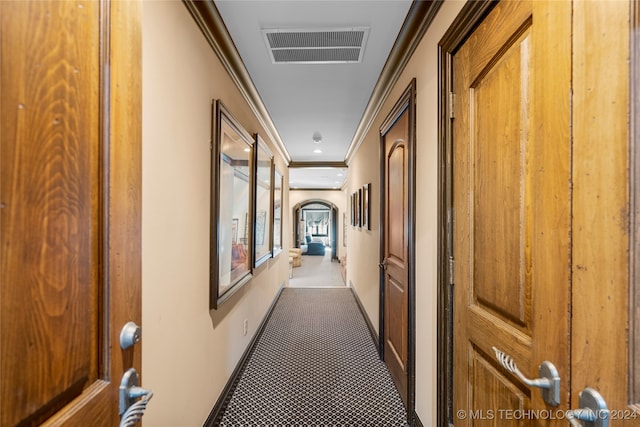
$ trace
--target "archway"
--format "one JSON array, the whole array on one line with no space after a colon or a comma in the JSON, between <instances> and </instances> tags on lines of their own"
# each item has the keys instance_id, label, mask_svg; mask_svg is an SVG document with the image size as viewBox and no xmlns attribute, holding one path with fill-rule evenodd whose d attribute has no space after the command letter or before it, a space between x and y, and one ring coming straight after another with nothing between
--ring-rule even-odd
<instances>
[{"instance_id":1,"label":"archway","mask_svg":"<svg viewBox=\"0 0 640 427\"><path fill-rule=\"evenodd\" d=\"M330 202L320 199L309 199L296 204L293 208L293 233L295 246L299 247L306 242L305 238L308 233L313 238L329 239L331 248L331 260L338 260L338 216L339 210L337 206ZM323 223L322 211L326 211L329 219L328 224Z\"/></svg>"}]
</instances>

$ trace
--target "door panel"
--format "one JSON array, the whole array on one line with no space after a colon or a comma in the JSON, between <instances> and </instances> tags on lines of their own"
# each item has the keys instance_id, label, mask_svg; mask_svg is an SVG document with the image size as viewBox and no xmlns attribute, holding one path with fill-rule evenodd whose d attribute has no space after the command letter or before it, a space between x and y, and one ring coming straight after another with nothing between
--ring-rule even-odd
<instances>
[{"instance_id":1,"label":"door panel","mask_svg":"<svg viewBox=\"0 0 640 427\"><path fill-rule=\"evenodd\" d=\"M99 80L91 77L99 66L99 3L89 3L82 9L67 2L52 2L44 6L26 7L18 2L2 2L3 36L2 87L2 117L8 119L2 131L3 141L0 147L3 210L1 218L2 252L1 276L2 286L2 425L14 425L29 419L28 424L39 423L81 394L86 385L96 381L98 374L98 350L101 289L98 252L101 242L98 232L99 197L99 97L86 95L99 93ZM79 49L73 31L82 27L82 43ZM31 27L39 28L38 32L20 31ZM28 55L20 54L22 49L31 49ZM82 55L84 49L97 54Z\"/></svg>"},{"instance_id":2,"label":"door panel","mask_svg":"<svg viewBox=\"0 0 640 427\"><path fill-rule=\"evenodd\" d=\"M548 409L537 390L531 390L497 363L492 346L510 354L524 375L535 379L538 366L543 360L552 361L565 379L568 374L568 321L567 312L569 285L570 142L568 135L569 58L555 58L556 74L548 67L549 53L543 46L547 39L554 39L562 47L571 22L542 19L551 6L545 2L523 2L499 2L453 58L455 103L453 132L454 150L453 156L454 250L456 283L454 297L454 406L459 410L495 410L495 419L456 419L456 425L526 425L520 421L504 419L498 409ZM553 110L558 120L543 122L547 110ZM562 385L561 404L567 405L566 380ZM570 18L570 7L555 10L562 17ZM541 82L548 86L538 95Z\"/></svg>"},{"instance_id":3,"label":"door panel","mask_svg":"<svg viewBox=\"0 0 640 427\"><path fill-rule=\"evenodd\" d=\"M470 349L472 364L472 371L470 375L472 382L471 389L475 391L471 397L472 408L477 411L478 419L474 420L474 425L495 425L495 419L499 420L498 426L520 426L522 421L502 416L499 408L509 408L523 411L527 409L528 398L527 393L514 385L512 381L495 368L493 361L477 351Z\"/></svg>"},{"instance_id":4,"label":"door panel","mask_svg":"<svg viewBox=\"0 0 640 427\"><path fill-rule=\"evenodd\" d=\"M389 308L388 312L389 316L388 330L387 349L393 352L392 356L397 360L399 369L395 373L398 377L405 370L406 350L406 338L404 335L405 329L403 325L405 316L404 307L405 292L404 287L401 283L394 281L392 277L388 277L386 291L388 295L388 300Z\"/></svg>"},{"instance_id":5,"label":"door panel","mask_svg":"<svg viewBox=\"0 0 640 427\"><path fill-rule=\"evenodd\" d=\"M403 135L395 135L395 128L389 132L387 138L397 144L390 149L387 162L389 192L387 192L388 202L388 221L389 225L388 236L388 261L403 264L406 256L406 248L405 233L406 228L405 199L405 180L406 176L405 163L406 156ZM399 120L403 120L396 125L401 128L406 126L407 115L406 114Z\"/></svg>"},{"instance_id":6,"label":"door panel","mask_svg":"<svg viewBox=\"0 0 640 427\"><path fill-rule=\"evenodd\" d=\"M114 25L139 21L136 1L110 11L109 2L4 2L0 2L1 75L0 80L2 128L0 132L0 255L1 306L0 319L0 426L52 424L59 425L114 425L118 420L117 386L123 371L122 362L139 367L139 352L119 350L117 338L121 327L129 320L140 322L140 300L129 296L139 294L139 206L140 181L131 178L130 170L140 170L140 160L134 153L140 147L139 120L139 55L137 65L126 60L139 54L139 43L125 25L110 41L117 64L112 67L112 81L101 75L108 29L103 25L109 14ZM124 284L117 271L138 271ZM128 128L120 128L123 117L118 112L126 105ZM119 128L123 131L112 145L107 135ZM118 78L122 65L127 65L126 83ZM128 232L126 243L114 240L123 230ZM124 140L135 150L121 155ZM126 179L125 186L117 186L117 179ZM114 83L113 91L106 90L108 83ZM116 197L124 189L127 198ZM121 50L123 38L128 51ZM106 102L109 91L114 101Z\"/></svg>"},{"instance_id":7,"label":"door panel","mask_svg":"<svg viewBox=\"0 0 640 427\"><path fill-rule=\"evenodd\" d=\"M475 173L473 187L475 202L472 221L474 241L473 280L474 291L473 298L477 305L502 320L526 330L531 316L531 277L526 274L530 270L531 216L527 209L530 204L525 198L530 195L528 184L531 170L527 167L528 135L520 133L525 128L530 115L529 102L531 86L528 71L530 59L530 31L526 26L524 34L512 44L504 46L505 52L498 61L488 64L480 78L470 87L471 107L470 114L475 123L470 150L473 154ZM516 161L505 162L505 158Z\"/></svg>"}]
</instances>

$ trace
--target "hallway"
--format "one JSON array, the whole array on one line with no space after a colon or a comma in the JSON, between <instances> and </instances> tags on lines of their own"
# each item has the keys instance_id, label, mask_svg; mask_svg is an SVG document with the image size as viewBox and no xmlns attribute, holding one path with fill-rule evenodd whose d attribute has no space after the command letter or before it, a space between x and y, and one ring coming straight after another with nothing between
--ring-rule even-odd
<instances>
[{"instance_id":1,"label":"hallway","mask_svg":"<svg viewBox=\"0 0 640 427\"><path fill-rule=\"evenodd\" d=\"M360 310L350 289L298 289L284 288L264 328L261 332L235 387L235 391L217 420L208 420L206 426L264 426L268 425L297 426L370 426L386 427L405 426L406 413L386 366L379 358L376 347Z\"/></svg>"},{"instance_id":2,"label":"hallway","mask_svg":"<svg viewBox=\"0 0 640 427\"><path fill-rule=\"evenodd\" d=\"M292 287L344 287L345 285L341 275L341 267L340 262L331 262L331 248L327 248L323 257L319 256L302 255L302 266L293 268L289 286Z\"/></svg>"},{"instance_id":3,"label":"hallway","mask_svg":"<svg viewBox=\"0 0 640 427\"><path fill-rule=\"evenodd\" d=\"M566 419L481 420L471 414L579 409L584 390L597 390L612 414L633 416L610 424L640 427L640 391L640 1L363 0L359 1L59 1L28 2L0 0L0 182L0 425L115 426L140 395L155 396L144 412L144 427L306 425L395 426L464 427L484 423L503 426L566 426ZM268 38L280 30L291 40L320 42L340 33L346 44L321 50L361 52L356 62L274 63L276 45ZM548 401L501 364L492 348L500 348L531 379L546 360L558 370L560 397ZM303 255L301 267L290 268L292 248L311 245L318 256ZM392 29L388 8L395 9L399 33ZM334 249L323 256L320 244Z\"/></svg>"}]
</instances>

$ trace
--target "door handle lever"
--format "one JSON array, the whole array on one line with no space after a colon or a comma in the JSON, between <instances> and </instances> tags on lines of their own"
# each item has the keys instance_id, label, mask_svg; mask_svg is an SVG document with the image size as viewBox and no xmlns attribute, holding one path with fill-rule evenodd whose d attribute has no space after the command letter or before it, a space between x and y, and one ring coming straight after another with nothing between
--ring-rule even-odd
<instances>
[{"instance_id":1,"label":"door handle lever","mask_svg":"<svg viewBox=\"0 0 640 427\"><path fill-rule=\"evenodd\" d=\"M119 411L121 418L119 427L131 427L142 419L148 403L153 396L153 392L139 386L139 377L136 369L130 368L123 376L119 389Z\"/></svg>"},{"instance_id":2,"label":"door handle lever","mask_svg":"<svg viewBox=\"0 0 640 427\"><path fill-rule=\"evenodd\" d=\"M379 267L383 270L386 270L387 268L387 259L385 258L379 263Z\"/></svg>"},{"instance_id":3,"label":"door handle lever","mask_svg":"<svg viewBox=\"0 0 640 427\"><path fill-rule=\"evenodd\" d=\"M572 427L609 427L610 412L607 407L606 402L602 396L595 390L591 388L585 388L579 395L579 403L580 409L567 411L566 417Z\"/></svg>"},{"instance_id":4,"label":"door handle lever","mask_svg":"<svg viewBox=\"0 0 640 427\"><path fill-rule=\"evenodd\" d=\"M499 363L507 370L515 375L525 384L532 387L540 388L543 399L549 406L558 406L560 402L560 380L558 372L555 366L550 361L544 361L540 364L538 373L540 378L530 379L524 376L517 366L512 357L494 347L492 347Z\"/></svg>"}]
</instances>

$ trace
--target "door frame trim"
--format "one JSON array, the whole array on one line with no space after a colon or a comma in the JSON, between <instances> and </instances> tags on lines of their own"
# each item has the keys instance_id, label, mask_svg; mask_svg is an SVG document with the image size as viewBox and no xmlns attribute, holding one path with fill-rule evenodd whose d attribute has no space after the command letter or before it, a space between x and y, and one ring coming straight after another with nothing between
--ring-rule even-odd
<instances>
[{"instance_id":1,"label":"door frame trim","mask_svg":"<svg viewBox=\"0 0 640 427\"><path fill-rule=\"evenodd\" d=\"M380 128L379 156L380 160L380 184L379 255L380 259L379 276L380 295L379 304L379 353L382 360L384 360L385 348L384 344L385 314L384 270L382 266L382 260L384 256L385 234L384 220L386 199L385 194L385 143L384 136L404 112L408 110L408 129L409 137L407 142L408 154L408 235L407 262L408 266L407 289L408 306L407 321L407 361L406 365L407 381L407 419L410 425L414 425L415 407L415 321L416 314L415 291L415 229L416 207L416 158L415 154L416 142L416 79L413 78L385 119Z\"/></svg>"},{"instance_id":2,"label":"door frame trim","mask_svg":"<svg viewBox=\"0 0 640 427\"><path fill-rule=\"evenodd\" d=\"M498 0L485 0L466 3L438 44L438 227L437 318L437 395L441 396L437 405L437 426L446 427L453 425L453 326L454 319L453 306L453 291L455 282L450 262L455 262L453 258L453 141L452 124L454 120L450 96L453 86L453 56L482 21L497 4Z\"/></svg>"},{"instance_id":3,"label":"door frame trim","mask_svg":"<svg viewBox=\"0 0 640 427\"><path fill-rule=\"evenodd\" d=\"M640 27L640 6L635 2L631 2L630 63L630 137L629 150L630 168L629 172L630 220L629 289L629 317L630 321L629 340L629 353L628 358L630 366L628 381L629 405L634 408L640 408L640 346L640 339L638 335L640 331L640 314L636 308L640 306L640 187L638 183L640 179L640 76L640 36L636 35Z\"/></svg>"}]
</instances>

